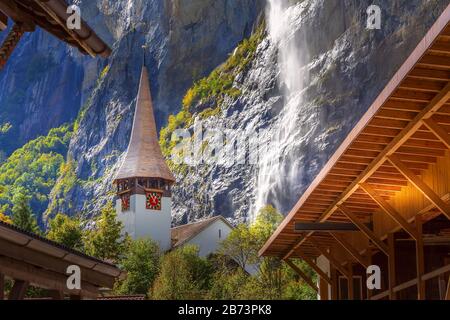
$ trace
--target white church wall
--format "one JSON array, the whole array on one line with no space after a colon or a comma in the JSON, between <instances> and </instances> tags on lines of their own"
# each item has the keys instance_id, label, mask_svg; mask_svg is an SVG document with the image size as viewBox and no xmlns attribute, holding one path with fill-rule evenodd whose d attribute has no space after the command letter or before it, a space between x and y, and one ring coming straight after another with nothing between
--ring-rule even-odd
<instances>
[{"instance_id":1,"label":"white church wall","mask_svg":"<svg viewBox=\"0 0 450 320\"><path fill-rule=\"evenodd\" d=\"M220 219L218 219L210 225L204 229L198 234L187 242L185 243L188 244L195 245L199 247L199 255L202 257L206 257L208 254L216 252L219 248L221 242L229 235L232 230L230 226Z\"/></svg>"}]
</instances>

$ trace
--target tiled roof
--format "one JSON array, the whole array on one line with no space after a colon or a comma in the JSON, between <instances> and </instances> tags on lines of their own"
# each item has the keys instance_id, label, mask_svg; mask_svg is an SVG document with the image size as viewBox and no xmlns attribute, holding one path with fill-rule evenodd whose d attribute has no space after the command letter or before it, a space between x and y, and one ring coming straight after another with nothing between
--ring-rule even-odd
<instances>
[{"instance_id":1,"label":"tiled roof","mask_svg":"<svg viewBox=\"0 0 450 320\"><path fill-rule=\"evenodd\" d=\"M231 224L222 216L220 215L196 222L187 224L181 226L175 227L171 229L172 247L175 248L185 243L194 237L209 226L216 221L221 220L223 221L232 228Z\"/></svg>"}]
</instances>

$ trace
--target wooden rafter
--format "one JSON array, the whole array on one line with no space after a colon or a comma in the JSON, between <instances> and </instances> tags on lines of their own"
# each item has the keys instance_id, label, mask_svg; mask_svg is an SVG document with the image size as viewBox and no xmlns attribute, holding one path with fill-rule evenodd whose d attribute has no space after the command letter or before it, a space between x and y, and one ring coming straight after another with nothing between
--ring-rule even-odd
<instances>
[{"instance_id":1,"label":"wooden rafter","mask_svg":"<svg viewBox=\"0 0 450 320\"><path fill-rule=\"evenodd\" d=\"M7 27L8 21L8 17L0 11L0 31L2 31L6 29Z\"/></svg>"},{"instance_id":2,"label":"wooden rafter","mask_svg":"<svg viewBox=\"0 0 450 320\"><path fill-rule=\"evenodd\" d=\"M444 129L437 123L431 118L427 119L426 118L423 122L429 130L439 138L445 145L449 150L450 148L450 136L445 129Z\"/></svg>"},{"instance_id":3,"label":"wooden rafter","mask_svg":"<svg viewBox=\"0 0 450 320\"><path fill-rule=\"evenodd\" d=\"M332 285L332 281L330 277L319 267L318 268L317 264L308 257L300 252L296 251L297 255L311 267L318 275L330 285Z\"/></svg>"},{"instance_id":4,"label":"wooden rafter","mask_svg":"<svg viewBox=\"0 0 450 320\"><path fill-rule=\"evenodd\" d=\"M291 261L288 259L287 259L283 261L300 276L305 282L307 284L317 293L319 292L318 288L310 278L298 267Z\"/></svg>"},{"instance_id":5,"label":"wooden rafter","mask_svg":"<svg viewBox=\"0 0 450 320\"><path fill-rule=\"evenodd\" d=\"M417 189L445 215L450 219L450 206L441 199L431 188L411 171L398 157L394 155L389 155L388 159L397 169L401 173L414 185Z\"/></svg>"},{"instance_id":6,"label":"wooden rafter","mask_svg":"<svg viewBox=\"0 0 450 320\"><path fill-rule=\"evenodd\" d=\"M341 204L338 208L341 212L349 218L354 224L358 226L362 233L366 235L368 239L372 241L378 248L388 256L389 255L389 251L387 246L368 228L362 223L359 221L355 214L352 213L346 206L342 205Z\"/></svg>"},{"instance_id":7,"label":"wooden rafter","mask_svg":"<svg viewBox=\"0 0 450 320\"><path fill-rule=\"evenodd\" d=\"M348 270L344 267L341 264L336 258L332 256L333 255L326 250L326 249L321 246L322 245L312 237L311 236L308 240L324 257L328 259L330 263L334 265L334 267L346 277L350 280L351 276Z\"/></svg>"},{"instance_id":8,"label":"wooden rafter","mask_svg":"<svg viewBox=\"0 0 450 320\"><path fill-rule=\"evenodd\" d=\"M365 183L361 183L360 186L380 207L383 211L387 214L403 228L409 234L415 239L419 238L418 237L417 230L407 221L403 218L401 214L395 209L385 200L380 196L377 193L369 184Z\"/></svg>"},{"instance_id":9,"label":"wooden rafter","mask_svg":"<svg viewBox=\"0 0 450 320\"><path fill-rule=\"evenodd\" d=\"M360 254L356 248L355 248L347 241L340 235L333 233L328 233L335 239L338 244L343 248L359 263L365 268L369 267L369 263L368 261L364 256Z\"/></svg>"},{"instance_id":10,"label":"wooden rafter","mask_svg":"<svg viewBox=\"0 0 450 320\"><path fill-rule=\"evenodd\" d=\"M305 235L304 234L299 237L299 238L296 242L283 257L282 260L288 259L302 244L304 239L305 239Z\"/></svg>"}]
</instances>

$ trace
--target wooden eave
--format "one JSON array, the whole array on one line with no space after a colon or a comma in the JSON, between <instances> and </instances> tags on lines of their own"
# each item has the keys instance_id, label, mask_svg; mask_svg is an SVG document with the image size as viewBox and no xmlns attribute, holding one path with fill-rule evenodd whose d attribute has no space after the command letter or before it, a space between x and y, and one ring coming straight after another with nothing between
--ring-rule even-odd
<instances>
[{"instance_id":1,"label":"wooden eave","mask_svg":"<svg viewBox=\"0 0 450 320\"><path fill-rule=\"evenodd\" d=\"M70 294L75 294L75 292L68 290L66 286L67 273L66 273L68 265L76 265L80 267L81 271L82 289L78 294L88 297L97 297L99 288L113 288L116 279L124 277L124 273L114 265L109 263L89 256L37 235L20 229L6 223L0 222L0 273L15 279L26 281L37 286L49 289L56 290Z\"/></svg>"},{"instance_id":2,"label":"wooden eave","mask_svg":"<svg viewBox=\"0 0 450 320\"><path fill-rule=\"evenodd\" d=\"M450 144L450 5L443 13L386 86L304 193L294 207L259 252L262 256L275 256L286 259L299 257L298 250L314 259L321 254L311 243L310 237L325 246L336 241L330 234L317 232L299 233L294 231L294 222L350 222L348 217L338 208L342 205L358 217L361 222L368 221L373 213L380 209L380 205L361 186L362 182L368 184L381 199L381 203L394 197L410 181L391 160L399 160L410 173L418 177L448 151ZM431 214L448 214L446 204L439 203L442 209ZM436 206L430 206L429 211L436 210Z\"/></svg>"},{"instance_id":3,"label":"wooden eave","mask_svg":"<svg viewBox=\"0 0 450 320\"><path fill-rule=\"evenodd\" d=\"M17 24L22 25L25 31L34 31L35 27L38 26L50 33L54 36L72 46L76 47L81 53L93 56L100 55L103 57L107 57L111 54L111 50L107 44L101 39L97 35L82 19L81 24L80 30L71 30L67 28L66 23L67 19L70 15L66 11L68 7L67 3L63 0L0 0L0 29L1 31L5 15Z\"/></svg>"}]
</instances>

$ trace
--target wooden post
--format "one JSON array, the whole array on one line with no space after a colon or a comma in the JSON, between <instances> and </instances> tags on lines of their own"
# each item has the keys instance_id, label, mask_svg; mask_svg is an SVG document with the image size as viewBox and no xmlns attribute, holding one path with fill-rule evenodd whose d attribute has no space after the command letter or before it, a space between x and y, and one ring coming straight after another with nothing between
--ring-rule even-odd
<instances>
[{"instance_id":1,"label":"wooden post","mask_svg":"<svg viewBox=\"0 0 450 320\"><path fill-rule=\"evenodd\" d=\"M338 289L339 291L338 281L338 277L336 269L330 264L331 281L331 288L332 300L338 300L339 298L339 294Z\"/></svg>"},{"instance_id":2,"label":"wooden post","mask_svg":"<svg viewBox=\"0 0 450 320\"><path fill-rule=\"evenodd\" d=\"M422 220L420 215L416 215L415 220L416 224L416 228L418 232L419 236L416 240L416 255L417 277L417 286L418 300L425 300L425 282L421 279L425 271L424 260L424 251L422 231Z\"/></svg>"},{"instance_id":3,"label":"wooden post","mask_svg":"<svg viewBox=\"0 0 450 320\"><path fill-rule=\"evenodd\" d=\"M388 258L388 267L389 289L389 296L390 300L396 300L396 294L393 290L393 289L396 285L396 278L395 257L395 233L389 233L387 238L388 242L389 253Z\"/></svg>"},{"instance_id":4,"label":"wooden post","mask_svg":"<svg viewBox=\"0 0 450 320\"><path fill-rule=\"evenodd\" d=\"M8 301L9 300L23 300L25 296L27 288L28 288L29 284L28 282L20 280L14 280L14 284L9 295Z\"/></svg>"},{"instance_id":5,"label":"wooden post","mask_svg":"<svg viewBox=\"0 0 450 320\"><path fill-rule=\"evenodd\" d=\"M70 295L70 300L82 300L81 296L79 295Z\"/></svg>"},{"instance_id":6,"label":"wooden post","mask_svg":"<svg viewBox=\"0 0 450 320\"><path fill-rule=\"evenodd\" d=\"M0 48L0 71L3 67L7 63L8 59L14 50L24 33L24 29L21 25L15 24L8 35L5 39L1 47Z\"/></svg>"},{"instance_id":7,"label":"wooden post","mask_svg":"<svg viewBox=\"0 0 450 320\"><path fill-rule=\"evenodd\" d=\"M354 300L354 293L353 276L353 268L352 263L349 263L349 268L347 280L348 280L348 299L350 300Z\"/></svg>"},{"instance_id":8,"label":"wooden post","mask_svg":"<svg viewBox=\"0 0 450 320\"><path fill-rule=\"evenodd\" d=\"M4 295L5 286L4 288L5 282L5 278L4 274L1 274L0 272L0 300L4 300L5 296Z\"/></svg>"},{"instance_id":9,"label":"wooden post","mask_svg":"<svg viewBox=\"0 0 450 320\"><path fill-rule=\"evenodd\" d=\"M372 266L372 257L373 253L372 251L372 247L369 246L366 250L366 254L369 267L371 264ZM370 290L367 286L367 270L366 268L365 277L365 281L364 285L366 288L367 300L371 300L370 299L372 295L372 290Z\"/></svg>"},{"instance_id":10,"label":"wooden post","mask_svg":"<svg viewBox=\"0 0 450 320\"><path fill-rule=\"evenodd\" d=\"M329 300L329 286L327 282L323 279L320 276L319 278L319 290L320 300Z\"/></svg>"}]
</instances>

